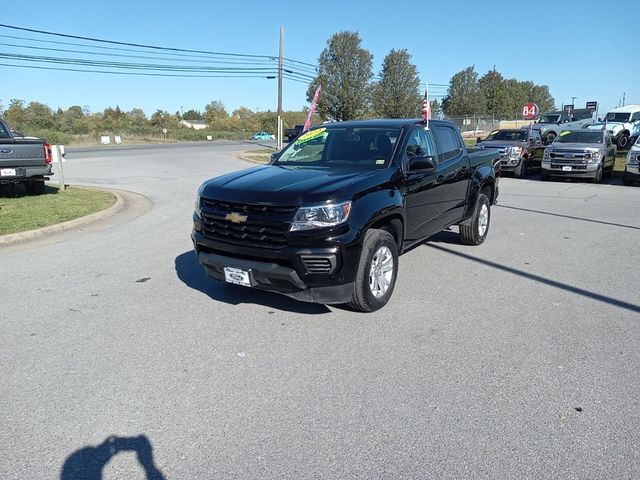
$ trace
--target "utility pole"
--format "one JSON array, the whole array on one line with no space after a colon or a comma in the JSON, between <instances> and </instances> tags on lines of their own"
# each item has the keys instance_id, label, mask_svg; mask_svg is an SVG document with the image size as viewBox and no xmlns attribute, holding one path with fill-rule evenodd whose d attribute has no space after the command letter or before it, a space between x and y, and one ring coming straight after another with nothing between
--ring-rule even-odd
<instances>
[{"instance_id":1,"label":"utility pole","mask_svg":"<svg viewBox=\"0 0 640 480\"><path fill-rule=\"evenodd\" d=\"M282 92L283 70L284 41L284 30L282 26L280 28L279 57L278 64L278 90L277 133L277 149L281 151L283 144L283 130L282 107Z\"/></svg>"},{"instance_id":2,"label":"utility pole","mask_svg":"<svg viewBox=\"0 0 640 480\"><path fill-rule=\"evenodd\" d=\"M626 92L623 92L622 104L623 108L625 106Z\"/></svg>"}]
</instances>

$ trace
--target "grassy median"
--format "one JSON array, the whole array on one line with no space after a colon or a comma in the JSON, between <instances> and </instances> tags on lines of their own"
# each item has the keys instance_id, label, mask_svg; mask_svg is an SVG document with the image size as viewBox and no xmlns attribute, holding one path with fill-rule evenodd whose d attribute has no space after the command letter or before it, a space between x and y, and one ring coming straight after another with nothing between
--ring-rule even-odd
<instances>
[{"instance_id":1,"label":"grassy median","mask_svg":"<svg viewBox=\"0 0 640 480\"><path fill-rule=\"evenodd\" d=\"M15 233L39 228L74 219L100 211L109 207L115 203L116 199L112 193L97 190L72 187L63 190L50 186L46 186L44 194L37 196L28 196L21 186L13 188L6 186L0 189L0 235Z\"/></svg>"}]
</instances>

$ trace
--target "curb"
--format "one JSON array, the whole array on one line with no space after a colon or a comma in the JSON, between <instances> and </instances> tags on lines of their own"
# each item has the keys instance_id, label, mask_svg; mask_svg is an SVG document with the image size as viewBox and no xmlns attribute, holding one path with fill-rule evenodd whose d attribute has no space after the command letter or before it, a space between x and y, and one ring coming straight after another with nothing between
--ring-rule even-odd
<instances>
[{"instance_id":1,"label":"curb","mask_svg":"<svg viewBox=\"0 0 640 480\"><path fill-rule=\"evenodd\" d=\"M270 162L268 160L266 161L261 161L249 158L244 155L248 154L252 152L252 150L247 150L249 151L245 151L237 153L236 152L236 157L242 160L252 163L262 165L266 165Z\"/></svg>"},{"instance_id":2,"label":"curb","mask_svg":"<svg viewBox=\"0 0 640 480\"><path fill-rule=\"evenodd\" d=\"M2 247L24 242L86 225L112 216L121 211L125 204L125 201L119 193L115 191L79 186L73 186L79 188L98 190L110 193L116 197L116 202L108 208L95 213L91 214L71 220L37 229L11 234L4 235L0 236L0 247Z\"/></svg>"}]
</instances>

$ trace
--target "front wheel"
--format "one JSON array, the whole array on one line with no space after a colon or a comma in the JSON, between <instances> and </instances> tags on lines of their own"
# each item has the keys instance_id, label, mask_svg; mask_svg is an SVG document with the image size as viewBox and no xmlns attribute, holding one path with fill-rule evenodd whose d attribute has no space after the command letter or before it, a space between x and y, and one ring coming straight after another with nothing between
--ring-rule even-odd
<instances>
[{"instance_id":1,"label":"front wheel","mask_svg":"<svg viewBox=\"0 0 640 480\"><path fill-rule=\"evenodd\" d=\"M524 178L527 176L528 172L527 164L527 160L526 158L522 158L519 166L516 172L516 176L520 178Z\"/></svg>"},{"instance_id":2,"label":"front wheel","mask_svg":"<svg viewBox=\"0 0 640 480\"><path fill-rule=\"evenodd\" d=\"M360 257L352 294L352 301L347 305L355 310L366 312L373 312L383 307L389 300L393 292L398 272L398 249L392 234L383 230L371 229L366 232Z\"/></svg>"},{"instance_id":3,"label":"front wheel","mask_svg":"<svg viewBox=\"0 0 640 480\"><path fill-rule=\"evenodd\" d=\"M547 145L552 144L556 137L556 134L553 132L551 132L547 134L545 138L546 138L546 143Z\"/></svg>"},{"instance_id":4,"label":"front wheel","mask_svg":"<svg viewBox=\"0 0 640 480\"><path fill-rule=\"evenodd\" d=\"M593 183L597 184L601 182L603 175L603 171L604 165L602 164L600 164L593 179L592 178L592 183Z\"/></svg>"},{"instance_id":5,"label":"front wheel","mask_svg":"<svg viewBox=\"0 0 640 480\"><path fill-rule=\"evenodd\" d=\"M485 194L480 194L477 200L473 214L470 223L466 224L461 224L459 228L461 238L463 243L469 245L481 245L485 240L489 230L491 213L490 212L490 203L488 198Z\"/></svg>"}]
</instances>

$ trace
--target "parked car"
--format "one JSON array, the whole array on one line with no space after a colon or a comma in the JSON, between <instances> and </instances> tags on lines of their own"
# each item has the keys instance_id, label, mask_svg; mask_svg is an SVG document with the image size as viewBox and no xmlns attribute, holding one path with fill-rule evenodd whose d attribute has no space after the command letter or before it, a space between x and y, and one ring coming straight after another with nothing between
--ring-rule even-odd
<instances>
[{"instance_id":1,"label":"parked car","mask_svg":"<svg viewBox=\"0 0 640 480\"><path fill-rule=\"evenodd\" d=\"M52 174L52 156L51 147L45 140L37 138L15 137L4 121L0 120L0 184L16 184L21 183L25 185L29 194L38 195L44 193L45 182Z\"/></svg>"},{"instance_id":2,"label":"parked car","mask_svg":"<svg viewBox=\"0 0 640 480\"><path fill-rule=\"evenodd\" d=\"M595 183L599 183L605 173L612 173L615 161L616 149L608 132L582 129L580 130L566 130L561 132L551 145L547 146L544 152L542 163L541 173L543 180L553 176L561 177L590 178Z\"/></svg>"},{"instance_id":3,"label":"parked car","mask_svg":"<svg viewBox=\"0 0 640 480\"><path fill-rule=\"evenodd\" d=\"M530 168L540 168L540 159L536 157L536 153L540 150L544 150L544 146L538 130L527 129L504 129L492 131L485 139L478 138L477 145L478 148L496 148L500 157L501 171L511 173L518 177L525 177Z\"/></svg>"},{"instance_id":4,"label":"parked car","mask_svg":"<svg viewBox=\"0 0 640 480\"><path fill-rule=\"evenodd\" d=\"M305 125L296 125L292 128L288 129L285 130L285 135L287 138L289 142L290 142L303 132L304 126Z\"/></svg>"},{"instance_id":5,"label":"parked car","mask_svg":"<svg viewBox=\"0 0 640 480\"><path fill-rule=\"evenodd\" d=\"M626 185L631 185L635 182L640 182L640 138L639 136L635 143L629 151L627 157L625 169L625 174L623 178L623 183Z\"/></svg>"},{"instance_id":6,"label":"parked car","mask_svg":"<svg viewBox=\"0 0 640 480\"><path fill-rule=\"evenodd\" d=\"M199 261L209 275L217 280L280 293L303 301L330 304L348 304L354 309L370 312L385 306L392 294L398 273L398 255L451 225L459 225L461 238L465 244L478 245L484 242L489 231L491 208L498 198L498 156L492 148L467 151L457 125L446 121L431 121L428 131L421 120L364 120L333 123L312 128L287 146L271 164L242 170L206 181L199 187L193 219L192 239Z\"/></svg>"},{"instance_id":7,"label":"parked car","mask_svg":"<svg viewBox=\"0 0 640 480\"><path fill-rule=\"evenodd\" d=\"M563 111L548 112L540 116L538 120L533 124L532 128L540 133L541 138L546 145L552 143L560 131L565 130L569 130L585 128L594 123L593 112L587 109L575 109L570 113Z\"/></svg>"},{"instance_id":8,"label":"parked car","mask_svg":"<svg viewBox=\"0 0 640 480\"><path fill-rule=\"evenodd\" d=\"M608 112L602 122L597 122L588 128L597 130L603 128L605 123L614 143L621 150L626 148L633 143L640 134L640 105L628 105L623 107L617 108Z\"/></svg>"},{"instance_id":9,"label":"parked car","mask_svg":"<svg viewBox=\"0 0 640 480\"><path fill-rule=\"evenodd\" d=\"M275 139L275 135L270 134L267 132L257 132L252 135L251 140L271 140Z\"/></svg>"}]
</instances>

